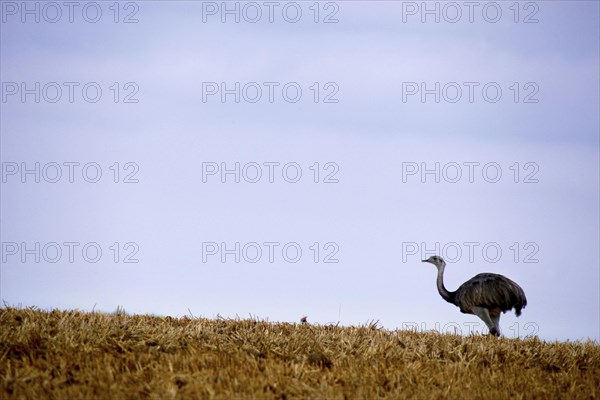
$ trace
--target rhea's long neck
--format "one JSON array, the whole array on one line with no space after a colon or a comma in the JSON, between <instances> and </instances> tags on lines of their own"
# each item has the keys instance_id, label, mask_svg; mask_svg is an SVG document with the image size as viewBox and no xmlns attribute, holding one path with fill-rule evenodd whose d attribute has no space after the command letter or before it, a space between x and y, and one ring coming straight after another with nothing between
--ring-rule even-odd
<instances>
[{"instance_id":1,"label":"rhea's long neck","mask_svg":"<svg viewBox=\"0 0 600 400\"><path fill-rule=\"evenodd\" d=\"M446 265L443 265L438 268L437 283L437 287L440 294L442 298L444 298L447 302L454 303L454 294L453 292L449 292L445 287L443 281L443 277L445 266Z\"/></svg>"}]
</instances>

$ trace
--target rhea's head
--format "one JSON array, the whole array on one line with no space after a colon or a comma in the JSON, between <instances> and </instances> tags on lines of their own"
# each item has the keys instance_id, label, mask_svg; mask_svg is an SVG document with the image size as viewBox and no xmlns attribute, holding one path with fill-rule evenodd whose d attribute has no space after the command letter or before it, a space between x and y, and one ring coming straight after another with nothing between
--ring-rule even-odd
<instances>
[{"instance_id":1,"label":"rhea's head","mask_svg":"<svg viewBox=\"0 0 600 400\"><path fill-rule=\"evenodd\" d=\"M438 268L444 267L446 264L444 260L439 256L435 255L436 256L432 256L425 260L422 260L422 262L426 262L430 263L434 265Z\"/></svg>"}]
</instances>

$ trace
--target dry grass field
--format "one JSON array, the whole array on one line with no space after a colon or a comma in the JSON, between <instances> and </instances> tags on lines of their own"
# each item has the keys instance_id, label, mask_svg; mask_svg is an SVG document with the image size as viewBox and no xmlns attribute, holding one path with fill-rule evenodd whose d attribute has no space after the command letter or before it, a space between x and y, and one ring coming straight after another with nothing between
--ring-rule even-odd
<instances>
[{"instance_id":1,"label":"dry grass field","mask_svg":"<svg viewBox=\"0 0 600 400\"><path fill-rule=\"evenodd\" d=\"M126 399L152 398L247 399L344 399L407 398L440 399L485 398L508 399L600 398L600 346L593 342L545 342L538 339L514 339L384 330L375 326L345 327L263 322L254 320L216 320L125 315L9 308L0 308L0 398L56 399L80 399L103 398Z\"/></svg>"}]
</instances>

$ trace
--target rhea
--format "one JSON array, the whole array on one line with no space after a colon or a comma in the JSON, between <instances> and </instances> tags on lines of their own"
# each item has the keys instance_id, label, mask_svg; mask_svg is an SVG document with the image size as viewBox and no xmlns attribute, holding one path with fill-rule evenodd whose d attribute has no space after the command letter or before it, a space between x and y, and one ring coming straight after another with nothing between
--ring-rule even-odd
<instances>
[{"instance_id":1,"label":"rhea","mask_svg":"<svg viewBox=\"0 0 600 400\"><path fill-rule=\"evenodd\" d=\"M433 256L421 262L431 263L437 267L437 287L440 294L446 301L459 307L461 312L478 316L487 326L491 335L500 336L499 320L501 312L506 312L514 309L517 317L521 315L521 311L528 304L524 291L517 283L502 275L491 273L480 273L464 283L455 291L451 292L446 289L443 282L443 276L446 263L440 256Z\"/></svg>"}]
</instances>

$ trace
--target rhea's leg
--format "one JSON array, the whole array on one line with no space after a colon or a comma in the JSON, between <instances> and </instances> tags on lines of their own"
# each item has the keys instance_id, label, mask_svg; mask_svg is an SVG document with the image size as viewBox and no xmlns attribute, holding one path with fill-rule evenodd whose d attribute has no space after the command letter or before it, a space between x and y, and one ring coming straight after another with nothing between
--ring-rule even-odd
<instances>
[{"instance_id":1,"label":"rhea's leg","mask_svg":"<svg viewBox=\"0 0 600 400\"><path fill-rule=\"evenodd\" d=\"M481 307L473 307L473 313L479 317L487 326L491 335L498 336L499 336L499 334L491 317L487 308Z\"/></svg>"},{"instance_id":2,"label":"rhea's leg","mask_svg":"<svg viewBox=\"0 0 600 400\"><path fill-rule=\"evenodd\" d=\"M499 322L501 314L500 311L496 311L498 312L491 312L490 315L491 318L496 330L497 334L497 336L500 336L500 329Z\"/></svg>"}]
</instances>

